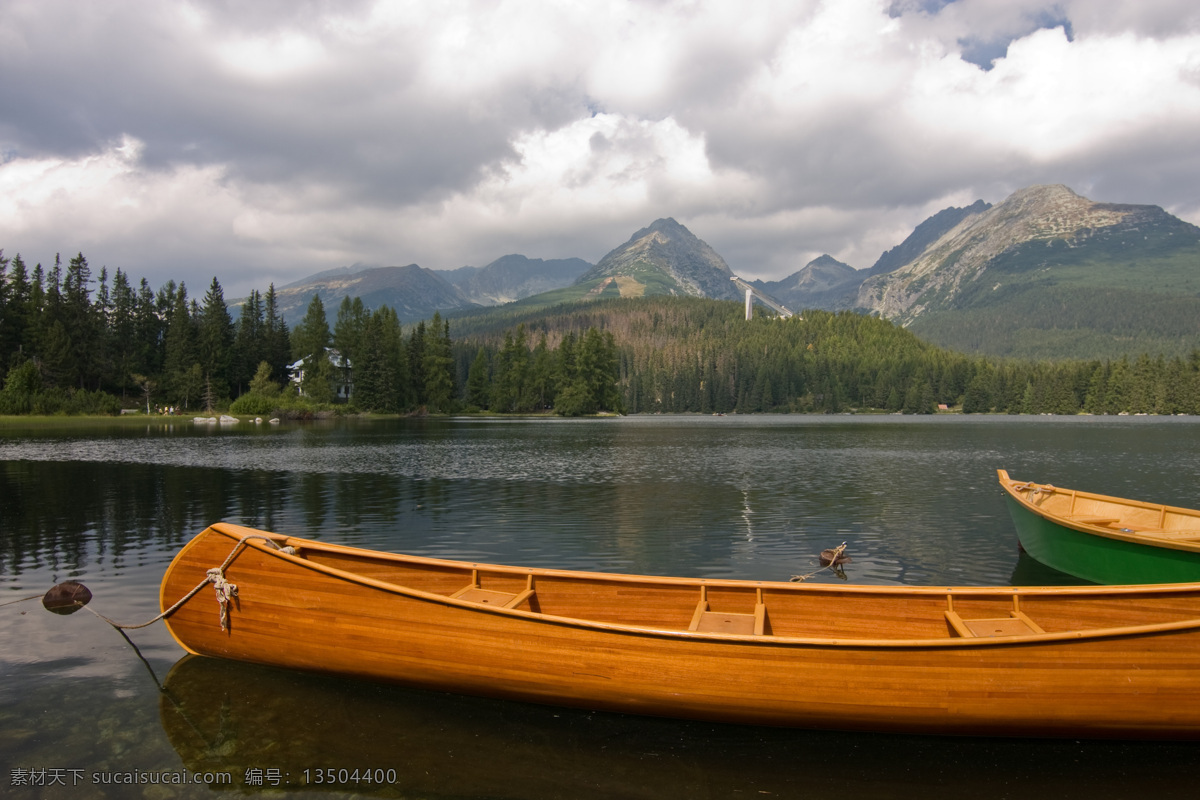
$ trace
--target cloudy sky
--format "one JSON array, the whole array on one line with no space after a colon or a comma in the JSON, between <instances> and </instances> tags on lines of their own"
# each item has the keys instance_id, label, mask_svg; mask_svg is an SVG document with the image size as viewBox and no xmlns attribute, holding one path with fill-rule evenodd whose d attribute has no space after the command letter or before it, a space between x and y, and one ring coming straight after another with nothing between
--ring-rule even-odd
<instances>
[{"instance_id":1,"label":"cloudy sky","mask_svg":"<svg viewBox=\"0 0 1200 800\"><path fill-rule=\"evenodd\" d=\"M718 250L737 273L779 279L824 252L863 269L941 207L1001 199L1031 183L1062 183L1095 200L1155 204L1200 224L1200 6L1193 0L899 0L471 2L268 1L0 0L0 247L32 264L83 251L97 274L102 264L152 283L183 279L196 295L216 276L230 297L347 264L481 266L506 253L597 260L655 218L673 216Z\"/></svg>"}]
</instances>

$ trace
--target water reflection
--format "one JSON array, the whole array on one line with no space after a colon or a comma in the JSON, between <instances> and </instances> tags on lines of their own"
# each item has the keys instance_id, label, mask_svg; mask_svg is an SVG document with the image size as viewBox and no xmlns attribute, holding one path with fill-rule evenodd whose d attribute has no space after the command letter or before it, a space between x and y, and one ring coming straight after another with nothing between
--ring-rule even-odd
<instances>
[{"instance_id":1,"label":"water reflection","mask_svg":"<svg viewBox=\"0 0 1200 800\"><path fill-rule=\"evenodd\" d=\"M231 772L236 792L254 790L240 784L249 770L278 770L279 787L291 791L335 789L370 796L540 798L897 797L919 794L923 797L993 797L1062 798L1084 783L1091 797L1132 797L1148 792L1174 796L1193 789L1193 748L1189 745L962 739L827 733L741 727L584 712L410 690L188 656L170 670L159 705L162 728L188 770ZM316 769L394 771L394 782L335 781L334 787L312 785Z\"/></svg>"},{"instance_id":2,"label":"water reflection","mask_svg":"<svg viewBox=\"0 0 1200 800\"><path fill-rule=\"evenodd\" d=\"M1014 586L1055 586L1078 585L1092 585L1091 582L1056 570L1037 561L1025 552L1021 551L1009 582Z\"/></svg>"}]
</instances>

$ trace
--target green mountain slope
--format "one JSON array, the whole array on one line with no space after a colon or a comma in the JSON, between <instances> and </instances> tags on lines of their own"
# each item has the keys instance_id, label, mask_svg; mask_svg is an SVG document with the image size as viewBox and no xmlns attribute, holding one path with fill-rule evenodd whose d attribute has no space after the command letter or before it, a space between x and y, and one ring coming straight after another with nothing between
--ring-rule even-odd
<instances>
[{"instance_id":1,"label":"green mountain slope","mask_svg":"<svg viewBox=\"0 0 1200 800\"><path fill-rule=\"evenodd\" d=\"M1200 345L1200 228L1173 217L1158 207L1094 203L1059 185L1022 190L994 208L969 217L925 249L921 256L891 273L870 278L860 288L857 306L908 325L913 331L939 345L967 351L1035 358L1099 358L1142 353L1181 355Z\"/></svg>"}]
</instances>

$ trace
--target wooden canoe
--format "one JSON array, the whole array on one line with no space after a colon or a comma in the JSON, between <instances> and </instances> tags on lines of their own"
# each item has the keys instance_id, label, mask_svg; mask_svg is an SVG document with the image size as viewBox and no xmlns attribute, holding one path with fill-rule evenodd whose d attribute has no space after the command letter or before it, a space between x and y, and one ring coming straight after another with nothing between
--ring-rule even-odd
<instances>
[{"instance_id":1,"label":"wooden canoe","mask_svg":"<svg viewBox=\"0 0 1200 800\"><path fill-rule=\"evenodd\" d=\"M1200 582L1200 511L1107 496L1011 479L1006 470L998 470L999 482L1003 488L1022 548L1037 560L1062 572L1100 584L1135 584Z\"/></svg>"},{"instance_id":2,"label":"wooden canoe","mask_svg":"<svg viewBox=\"0 0 1200 800\"><path fill-rule=\"evenodd\" d=\"M743 723L850 730L1022 736L1200 738L1200 585L1117 587L867 587L637 576L498 566L380 553L216 523L185 545L164 574L160 598L165 610L199 587L166 618L172 636L191 653L479 695L620 712ZM236 584L226 620L205 579Z\"/></svg>"}]
</instances>

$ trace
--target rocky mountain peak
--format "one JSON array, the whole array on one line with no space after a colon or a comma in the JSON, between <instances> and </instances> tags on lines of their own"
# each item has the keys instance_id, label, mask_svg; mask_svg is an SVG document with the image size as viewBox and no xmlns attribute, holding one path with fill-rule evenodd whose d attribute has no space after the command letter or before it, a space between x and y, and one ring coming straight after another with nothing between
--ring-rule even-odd
<instances>
[{"instance_id":1,"label":"rocky mountain peak","mask_svg":"<svg viewBox=\"0 0 1200 800\"><path fill-rule=\"evenodd\" d=\"M718 253L673 218L663 218L638 231L624 244L605 255L596 266L580 277L578 283L611 278L622 286L622 294L677 294L737 300L737 293L729 278L734 274Z\"/></svg>"},{"instance_id":2,"label":"rocky mountain peak","mask_svg":"<svg viewBox=\"0 0 1200 800\"><path fill-rule=\"evenodd\" d=\"M907 324L927 311L955 307L956 300L967 287L981 279L984 272L1006 264L1005 270L1028 269L1038 263L1043 271L1062 261L1059 251L1100 251L1136 230L1143 231L1135 238L1144 239L1151 229L1167 226L1186 234L1187 225L1155 206L1120 205L1094 202L1062 185L1036 185L1016 191L999 204L983 212L968 215L930 244L915 258L886 275L875 275L861 284L855 306ZM1177 243L1183 245L1187 237L1180 236Z\"/></svg>"},{"instance_id":3,"label":"rocky mountain peak","mask_svg":"<svg viewBox=\"0 0 1200 800\"><path fill-rule=\"evenodd\" d=\"M875 264L868 270L868 276L887 273L902 267L921 255L927 247L968 217L981 214L992 208L991 204L978 200L968 207L949 207L940 211L916 226L911 234L900 244L882 254Z\"/></svg>"},{"instance_id":4,"label":"rocky mountain peak","mask_svg":"<svg viewBox=\"0 0 1200 800\"><path fill-rule=\"evenodd\" d=\"M1070 239L1084 231L1111 226L1122 221L1127 213L1110 206L1093 202L1062 185L1038 185L1019 190L978 220L988 230L991 236L1001 235L994 243L1007 246L1016 241L1059 239Z\"/></svg>"}]
</instances>

